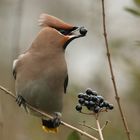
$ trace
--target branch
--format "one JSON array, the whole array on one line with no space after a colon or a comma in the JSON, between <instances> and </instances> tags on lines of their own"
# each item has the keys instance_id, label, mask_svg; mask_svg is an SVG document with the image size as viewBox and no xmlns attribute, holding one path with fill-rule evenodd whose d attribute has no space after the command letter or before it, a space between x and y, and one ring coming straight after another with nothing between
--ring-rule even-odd
<instances>
[{"instance_id":1,"label":"branch","mask_svg":"<svg viewBox=\"0 0 140 140\"><path fill-rule=\"evenodd\" d=\"M95 128L86 124L84 120L83 123L79 123L79 124L92 130L94 130L98 132L98 129Z\"/></svg>"},{"instance_id":2,"label":"branch","mask_svg":"<svg viewBox=\"0 0 140 140\"><path fill-rule=\"evenodd\" d=\"M92 130L94 130L98 132L99 132L99 130L91 126L86 124L84 120L83 123L79 123L79 124ZM109 122L108 119L102 127L101 130L102 130L106 127Z\"/></svg>"},{"instance_id":3,"label":"branch","mask_svg":"<svg viewBox=\"0 0 140 140\"><path fill-rule=\"evenodd\" d=\"M107 120L103 126L102 126L101 130L103 130L107 125L110 121Z\"/></svg>"},{"instance_id":4,"label":"branch","mask_svg":"<svg viewBox=\"0 0 140 140\"><path fill-rule=\"evenodd\" d=\"M97 138L89 134L88 133L81 130L63 121L61 121L61 125L65 125L64 126L76 131L85 136L93 140L99 140ZM35 108L28 103L25 104L31 109L31 110L36 111L36 112L41 114L42 115L51 119L54 118L52 116L46 113ZM0 90L4 91L5 93L16 99L17 98L16 95L13 94L13 93L2 86L0 84Z\"/></svg>"},{"instance_id":5,"label":"branch","mask_svg":"<svg viewBox=\"0 0 140 140\"><path fill-rule=\"evenodd\" d=\"M115 78L112 65L110 52L108 42L106 29L105 14L104 0L102 0L102 11L103 23L104 37L105 41L105 45L107 52L107 56L110 70L111 76L112 81L115 93L115 98L117 102L121 116L125 129L128 139L129 140L131 140L130 135L130 131L129 131L126 119L124 115L120 101L120 99L117 89Z\"/></svg>"},{"instance_id":6,"label":"branch","mask_svg":"<svg viewBox=\"0 0 140 140\"><path fill-rule=\"evenodd\" d=\"M100 140L104 140L102 132L102 127L101 129L100 124L98 118L98 114L94 117L96 118L96 122L99 134L100 138Z\"/></svg>"}]
</instances>

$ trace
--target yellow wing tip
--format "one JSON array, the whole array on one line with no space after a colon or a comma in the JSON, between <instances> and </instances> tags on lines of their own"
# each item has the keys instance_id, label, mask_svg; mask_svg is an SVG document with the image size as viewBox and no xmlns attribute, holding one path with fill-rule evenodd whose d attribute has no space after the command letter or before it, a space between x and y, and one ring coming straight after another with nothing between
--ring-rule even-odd
<instances>
[{"instance_id":1,"label":"yellow wing tip","mask_svg":"<svg viewBox=\"0 0 140 140\"><path fill-rule=\"evenodd\" d=\"M46 133L57 133L58 131L58 127L54 128L49 128L43 125L42 128Z\"/></svg>"}]
</instances>

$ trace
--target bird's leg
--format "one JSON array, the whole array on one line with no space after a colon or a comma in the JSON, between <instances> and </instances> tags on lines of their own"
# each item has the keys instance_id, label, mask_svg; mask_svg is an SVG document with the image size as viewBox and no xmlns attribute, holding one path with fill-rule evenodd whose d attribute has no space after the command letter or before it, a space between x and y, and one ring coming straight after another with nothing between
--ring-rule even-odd
<instances>
[{"instance_id":1,"label":"bird's leg","mask_svg":"<svg viewBox=\"0 0 140 140\"><path fill-rule=\"evenodd\" d=\"M22 105L27 113L28 111L26 106L26 102L24 98L20 95L18 95L17 99L16 97L16 102L19 106L20 107Z\"/></svg>"}]
</instances>

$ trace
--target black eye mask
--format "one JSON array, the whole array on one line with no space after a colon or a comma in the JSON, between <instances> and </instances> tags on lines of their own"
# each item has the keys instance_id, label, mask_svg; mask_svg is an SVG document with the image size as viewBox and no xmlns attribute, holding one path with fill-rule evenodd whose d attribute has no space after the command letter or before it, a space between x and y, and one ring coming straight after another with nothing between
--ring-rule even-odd
<instances>
[{"instance_id":1,"label":"black eye mask","mask_svg":"<svg viewBox=\"0 0 140 140\"><path fill-rule=\"evenodd\" d=\"M77 29L79 27L74 27L71 29L67 30L61 29L57 29L61 34L65 35L69 35L72 31Z\"/></svg>"}]
</instances>

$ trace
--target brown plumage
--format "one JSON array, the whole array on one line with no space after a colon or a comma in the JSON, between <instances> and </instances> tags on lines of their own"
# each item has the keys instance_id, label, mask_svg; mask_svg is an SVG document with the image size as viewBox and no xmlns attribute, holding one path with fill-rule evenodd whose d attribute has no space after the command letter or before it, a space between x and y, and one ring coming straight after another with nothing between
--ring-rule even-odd
<instances>
[{"instance_id":1,"label":"brown plumage","mask_svg":"<svg viewBox=\"0 0 140 140\"><path fill-rule=\"evenodd\" d=\"M66 91L67 86L68 82L68 78L67 67L65 59L65 49L69 42L74 39L80 37L85 36L86 32L84 34L80 34L79 30L82 29L66 23L54 17L47 14L44 14L40 16L39 24L43 27L31 45L31 46L26 52L22 54L14 61L13 68L13 74L15 78L15 84L16 92L20 99L17 99L20 106L23 102L19 102L24 100L36 108L52 115L55 117L54 121L42 118L43 120L43 124L45 128L49 127L51 129L45 129L48 130L58 127L59 123L58 115L56 118L55 115L61 113L62 109L62 103L63 95ZM32 112L33 114L38 116L39 114ZM75 31L79 32L76 36Z\"/></svg>"}]
</instances>

